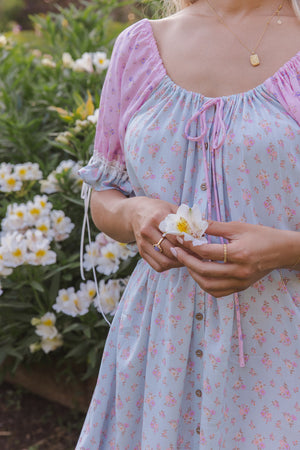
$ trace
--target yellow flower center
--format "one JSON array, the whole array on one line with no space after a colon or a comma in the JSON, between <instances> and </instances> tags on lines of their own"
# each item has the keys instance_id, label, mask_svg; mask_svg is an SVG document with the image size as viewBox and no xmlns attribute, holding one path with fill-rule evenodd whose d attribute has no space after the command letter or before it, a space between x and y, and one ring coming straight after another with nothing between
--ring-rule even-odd
<instances>
[{"instance_id":1,"label":"yellow flower center","mask_svg":"<svg viewBox=\"0 0 300 450\"><path fill-rule=\"evenodd\" d=\"M23 218L24 217L24 213L21 211L17 211L16 215L20 218Z\"/></svg>"},{"instance_id":2,"label":"yellow flower center","mask_svg":"<svg viewBox=\"0 0 300 450\"><path fill-rule=\"evenodd\" d=\"M41 224L41 225L37 227L37 229L43 232L47 231L48 229L48 228L45 224Z\"/></svg>"},{"instance_id":3,"label":"yellow flower center","mask_svg":"<svg viewBox=\"0 0 300 450\"><path fill-rule=\"evenodd\" d=\"M185 233L189 233L190 229L190 227L187 221L187 220L182 217L180 217L179 221L177 223L177 230L180 232Z\"/></svg>"},{"instance_id":4,"label":"yellow flower center","mask_svg":"<svg viewBox=\"0 0 300 450\"><path fill-rule=\"evenodd\" d=\"M18 257L22 256L22 251L18 248L13 252L12 253L14 257Z\"/></svg>"},{"instance_id":5,"label":"yellow flower center","mask_svg":"<svg viewBox=\"0 0 300 450\"><path fill-rule=\"evenodd\" d=\"M42 200L40 202L41 207L45 208L44 207L46 206L46 202Z\"/></svg>"},{"instance_id":6,"label":"yellow flower center","mask_svg":"<svg viewBox=\"0 0 300 450\"><path fill-rule=\"evenodd\" d=\"M100 65L104 64L104 59L103 58L99 58L98 62L100 63L98 64L102 64Z\"/></svg>"},{"instance_id":7,"label":"yellow flower center","mask_svg":"<svg viewBox=\"0 0 300 450\"><path fill-rule=\"evenodd\" d=\"M20 170L19 168L19 175L25 175L27 171L25 168L21 168Z\"/></svg>"},{"instance_id":8,"label":"yellow flower center","mask_svg":"<svg viewBox=\"0 0 300 450\"><path fill-rule=\"evenodd\" d=\"M3 256L4 255L0 254L0 260L3 260Z\"/></svg>"},{"instance_id":9,"label":"yellow flower center","mask_svg":"<svg viewBox=\"0 0 300 450\"><path fill-rule=\"evenodd\" d=\"M58 217L57 219L57 223L61 223L63 219L63 217Z\"/></svg>"},{"instance_id":10,"label":"yellow flower center","mask_svg":"<svg viewBox=\"0 0 300 450\"><path fill-rule=\"evenodd\" d=\"M109 251L110 252L107 252L104 256L109 259L113 259L115 256L115 254Z\"/></svg>"},{"instance_id":11,"label":"yellow flower center","mask_svg":"<svg viewBox=\"0 0 300 450\"><path fill-rule=\"evenodd\" d=\"M36 253L36 257L40 258L46 255L46 250L42 249L38 250Z\"/></svg>"},{"instance_id":12,"label":"yellow flower center","mask_svg":"<svg viewBox=\"0 0 300 450\"><path fill-rule=\"evenodd\" d=\"M34 215L39 215L40 213L40 209L36 207L34 209L33 207L30 211L31 214Z\"/></svg>"},{"instance_id":13,"label":"yellow flower center","mask_svg":"<svg viewBox=\"0 0 300 450\"><path fill-rule=\"evenodd\" d=\"M43 325L48 326L53 326L53 321L50 319L45 320L43 321Z\"/></svg>"},{"instance_id":14,"label":"yellow flower center","mask_svg":"<svg viewBox=\"0 0 300 450\"><path fill-rule=\"evenodd\" d=\"M15 179L11 177L12 178L8 178L7 180L7 184L11 186L14 186L16 183L16 179Z\"/></svg>"},{"instance_id":15,"label":"yellow flower center","mask_svg":"<svg viewBox=\"0 0 300 450\"><path fill-rule=\"evenodd\" d=\"M65 302L69 300L69 296L67 294L63 294L62 296L62 300Z\"/></svg>"},{"instance_id":16,"label":"yellow flower center","mask_svg":"<svg viewBox=\"0 0 300 450\"><path fill-rule=\"evenodd\" d=\"M92 290L88 291L88 295L91 297L94 297L96 292L94 291L96 290Z\"/></svg>"}]
</instances>

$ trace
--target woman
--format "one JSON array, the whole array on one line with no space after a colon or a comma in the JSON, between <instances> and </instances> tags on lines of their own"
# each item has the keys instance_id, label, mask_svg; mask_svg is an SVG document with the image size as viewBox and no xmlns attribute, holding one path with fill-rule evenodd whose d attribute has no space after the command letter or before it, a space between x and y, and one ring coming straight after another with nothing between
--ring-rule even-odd
<instances>
[{"instance_id":1,"label":"woman","mask_svg":"<svg viewBox=\"0 0 300 450\"><path fill-rule=\"evenodd\" d=\"M80 174L93 188L91 207L93 219L97 227L117 240L124 242L136 241L142 258L132 276L120 304L109 333L98 381L77 449L246 449L291 449L300 447L299 353L300 297L300 128L300 27L296 14L299 10L298 2L266 0L199 0L178 5L178 13L157 21L143 20L128 28L117 40L102 96L94 156ZM184 240L162 235L159 225L168 213L176 213L179 204L198 205L209 221L207 245L195 246Z\"/></svg>"}]
</instances>

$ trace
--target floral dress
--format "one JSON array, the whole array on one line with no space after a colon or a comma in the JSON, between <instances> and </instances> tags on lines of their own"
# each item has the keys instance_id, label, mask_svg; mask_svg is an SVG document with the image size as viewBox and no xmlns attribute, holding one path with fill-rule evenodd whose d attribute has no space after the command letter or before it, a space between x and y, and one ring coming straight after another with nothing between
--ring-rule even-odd
<instances>
[{"instance_id":1,"label":"floral dress","mask_svg":"<svg viewBox=\"0 0 300 450\"><path fill-rule=\"evenodd\" d=\"M189 275L186 268L173 269L158 274L144 260L140 260L127 286L113 321L107 340L97 384L76 450L114 450L295 449L300 449L300 341L300 273L294 270L275 270L241 293L217 299L205 293ZM145 196L178 204L199 205L209 219L225 221L238 221L295 231L300 231L300 52L261 85L244 93L216 98L208 98L198 93L190 92L175 84L167 74L159 54L149 21L144 19L123 32L117 39L102 95L93 159L80 173L84 181L97 190L116 188L128 196Z\"/></svg>"}]
</instances>

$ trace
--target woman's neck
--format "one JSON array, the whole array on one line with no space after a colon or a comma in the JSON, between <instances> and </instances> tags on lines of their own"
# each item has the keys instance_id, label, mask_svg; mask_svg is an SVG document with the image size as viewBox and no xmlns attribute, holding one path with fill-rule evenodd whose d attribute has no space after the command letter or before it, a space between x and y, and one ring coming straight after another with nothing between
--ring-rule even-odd
<instances>
[{"instance_id":1,"label":"woman's neck","mask_svg":"<svg viewBox=\"0 0 300 450\"><path fill-rule=\"evenodd\" d=\"M266 15L270 15L279 5L281 0L207 0L204 1L211 4L218 13L223 16L234 15L244 15L251 14ZM281 2L283 4L283 0ZM288 2L288 0L285 1Z\"/></svg>"}]
</instances>

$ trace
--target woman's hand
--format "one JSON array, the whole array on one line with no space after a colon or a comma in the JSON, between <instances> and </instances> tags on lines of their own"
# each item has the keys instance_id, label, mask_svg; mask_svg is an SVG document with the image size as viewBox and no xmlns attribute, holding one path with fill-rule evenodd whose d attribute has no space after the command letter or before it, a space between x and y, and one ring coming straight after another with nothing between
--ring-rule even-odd
<instances>
[{"instance_id":1,"label":"woman's hand","mask_svg":"<svg viewBox=\"0 0 300 450\"><path fill-rule=\"evenodd\" d=\"M224 296L244 290L276 268L291 267L296 263L300 253L299 233L275 229L268 227L237 222L220 223L211 221L206 233L210 235L223 237L227 245L227 262L224 264L224 244L205 244L194 248L191 242L179 241L185 249L176 247L172 252L177 256L178 261L187 267L191 275L203 290L216 297Z\"/></svg>"},{"instance_id":2,"label":"woman's hand","mask_svg":"<svg viewBox=\"0 0 300 450\"><path fill-rule=\"evenodd\" d=\"M140 255L149 263L152 268L158 272L162 272L175 267L180 267L183 265L174 256L170 249L178 244L174 236L166 236L163 240L160 245L162 253L155 250L153 244L157 243L162 238L162 234L159 228L159 224L167 215L176 213L178 206L162 200L156 199L150 199L146 197L135 197L127 200L127 205L128 209L127 216L132 228L139 251Z\"/></svg>"}]
</instances>

